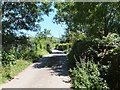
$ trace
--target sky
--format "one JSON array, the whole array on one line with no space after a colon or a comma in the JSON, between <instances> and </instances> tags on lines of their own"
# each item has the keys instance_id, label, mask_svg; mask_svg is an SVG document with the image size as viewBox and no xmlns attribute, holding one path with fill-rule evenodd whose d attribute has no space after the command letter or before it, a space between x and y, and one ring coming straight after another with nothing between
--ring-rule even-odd
<instances>
[{"instance_id":1,"label":"sky","mask_svg":"<svg viewBox=\"0 0 120 90\"><path fill-rule=\"evenodd\" d=\"M53 17L55 16L56 12L55 10L54 12L50 12L49 17L46 15L43 16L44 21L43 21L39 23L41 27L41 31L43 31L45 29L51 30L51 35L58 38L61 37L62 34L64 34L66 26L67 25L64 25L53 23ZM36 33L34 32L27 32L31 35L29 36L35 36Z\"/></svg>"},{"instance_id":2,"label":"sky","mask_svg":"<svg viewBox=\"0 0 120 90\"><path fill-rule=\"evenodd\" d=\"M52 6L52 8L54 11L55 12L50 12L49 15L50 16L44 15L42 17L44 20L39 23L41 28L41 32L42 31L45 29L51 30L51 36L55 37L60 38L63 33L64 35L65 29L66 28L68 27L65 25L64 25L53 23L53 19L56 13L56 9ZM19 30L22 31L27 35L32 36L36 36L36 34L37 32L28 31L24 30Z\"/></svg>"}]
</instances>

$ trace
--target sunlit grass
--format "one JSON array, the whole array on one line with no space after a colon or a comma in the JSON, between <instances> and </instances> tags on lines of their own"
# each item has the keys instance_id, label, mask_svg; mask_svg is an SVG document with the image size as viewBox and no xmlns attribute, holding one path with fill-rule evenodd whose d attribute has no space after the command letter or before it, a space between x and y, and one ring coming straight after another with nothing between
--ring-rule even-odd
<instances>
[{"instance_id":1,"label":"sunlit grass","mask_svg":"<svg viewBox=\"0 0 120 90\"><path fill-rule=\"evenodd\" d=\"M12 65L10 69L10 74L12 78L23 70L31 64L31 62L30 61L26 61L21 59L17 60L16 61L16 65ZM5 81L9 80L7 79L9 78L5 77L6 73L7 73L4 68L0 68L0 84L5 83ZM7 69L7 71L8 71L8 70Z\"/></svg>"},{"instance_id":2,"label":"sunlit grass","mask_svg":"<svg viewBox=\"0 0 120 90\"><path fill-rule=\"evenodd\" d=\"M41 55L42 56L49 54L45 49L40 49L38 50L37 51L37 56Z\"/></svg>"},{"instance_id":3,"label":"sunlit grass","mask_svg":"<svg viewBox=\"0 0 120 90\"><path fill-rule=\"evenodd\" d=\"M20 72L32 63L30 61L26 61L21 59L16 61L16 65L15 65L11 67L11 75L14 76Z\"/></svg>"}]
</instances>

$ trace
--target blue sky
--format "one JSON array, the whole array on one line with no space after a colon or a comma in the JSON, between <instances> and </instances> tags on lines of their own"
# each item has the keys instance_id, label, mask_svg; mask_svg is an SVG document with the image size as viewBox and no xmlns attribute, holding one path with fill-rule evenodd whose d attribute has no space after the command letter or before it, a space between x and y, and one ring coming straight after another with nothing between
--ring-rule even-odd
<instances>
[{"instance_id":1,"label":"blue sky","mask_svg":"<svg viewBox=\"0 0 120 90\"><path fill-rule=\"evenodd\" d=\"M44 30L46 27L46 29L50 29L51 30L51 34L55 37L58 37L62 35L60 34L64 34L66 25L57 24L52 22L53 20L54 14L55 16L55 12L51 12L49 16L49 17L45 15L44 17L44 21L40 23L41 29L42 30Z\"/></svg>"},{"instance_id":2,"label":"blue sky","mask_svg":"<svg viewBox=\"0 0 120 90\"><path fill-rule=\"evenodd\" d=\"M64 25L53 23L53 18L56 13L56 11L52 12L50 12L49 17L46 15L43 16L44 21L40 22L41 30L42 31L45 29L51 30L51 35L55 37L59 37L57 38L61 37L62 34L64 34L66 26L67 25ZM31 35L29 36L35 36L36 33L34 32L27 32Z\"/></svg>"}]
</instances>

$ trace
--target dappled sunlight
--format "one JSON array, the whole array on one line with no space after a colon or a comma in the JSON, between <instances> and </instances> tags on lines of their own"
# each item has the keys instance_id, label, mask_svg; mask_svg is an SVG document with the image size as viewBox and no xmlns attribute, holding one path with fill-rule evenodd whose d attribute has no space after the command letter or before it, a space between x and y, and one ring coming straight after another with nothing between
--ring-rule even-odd
<instances>
[{"instance_id":1,"label":"dappled sunlight","mask_svg":"<svg viewBox=\"0 0 120 90\"><path fill-rule=\"evenodd\" d=\"M48 55L47 55L40 60L38 61L40 62L35 63L33 66L33 67L38 69L45 68L50 68L52 70L51 73L52 75L54 72L55 75L62 76L68 76L68 64L67 55L65 54L61 51L57 51L55 52L54 50L54 55L53 53ZM58 54L59 53L61 54Z\"/></svg>"}]
</instances>

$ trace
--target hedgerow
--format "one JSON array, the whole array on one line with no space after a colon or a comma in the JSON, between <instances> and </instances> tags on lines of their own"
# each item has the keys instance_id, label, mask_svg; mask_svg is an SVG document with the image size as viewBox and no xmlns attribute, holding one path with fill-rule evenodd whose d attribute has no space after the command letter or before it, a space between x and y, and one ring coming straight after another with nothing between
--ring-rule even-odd
<instances>
[{"instance_id":1,"label":"hedgerow","mask_svg":"<svg viewBox=\"0 0 120 90\"><path fill-rule=\"evenodd\" d=\"M120 78L120 72L119 74L120 68L120 59L119 61L120 55L120 36L118 34L112 33L114 34L108 34L107 37L103 37L102 39L90 37L88 37L85 35L84 37L80 37L79 40L76 41L73 46L71 51L68 56L69 58L69 64L71 69L74 69L72 68L76 67L76 62L80 62L80 60L83 60L87 62L87 61L92 60L93 60L96 65L98 65L99 68L98 69L100 73L100 76L99 77L103 78L107 83L110 89L115 89L119 88L120 84L120 79L117 78Z\"/></svg>"},{"instance_id":2,"label":"hedgerow","mask_svg":"<svg viewBox=\"0 0 120 90\"><path fill-rule=\"evenodd\" d=\"M107 84L105 80L102 80L104 79L100 77L100 72L98 68L98 65L96 64L92 61L88 61L86 62L82 60L79 64L79 62L76 63L76 68L70 69L70 71L72 79L72 87L76 90L84 89L91 90L107 90L108 88Z\"/></svg>"},{"instance_id":3,"label":"hedgerow","mask_svg":"<svg viewBox=\"0 0 120 90\"><path fill-rule=\"evenodd\" d=\"M72 44L73 43L64 43L62 44L56 44L55 49L63 51L66 53L67 53L71 50Z\"/></svg>"}]
</instances>

